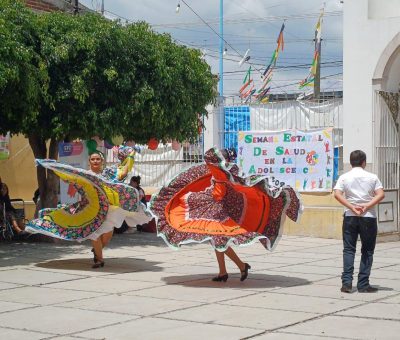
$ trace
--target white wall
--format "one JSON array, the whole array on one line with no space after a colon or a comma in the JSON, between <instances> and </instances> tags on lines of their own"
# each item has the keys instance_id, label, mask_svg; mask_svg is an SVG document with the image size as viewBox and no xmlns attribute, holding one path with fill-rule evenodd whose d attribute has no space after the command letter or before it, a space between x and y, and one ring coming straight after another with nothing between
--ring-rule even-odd
<instances>
[{"instance_id":1,"label":"white wall","mask_svg":"<svg viewBox=\"0 0 400 340\"><path fill-rule=\"evenodd\" d=\"M397 57L390 66L390 68L388 71L388 75L385 86L387 91L394 92L398 92L400 88L400 59L398 51L397 52L396 58Z\"/></svg>"},{"instance_id":2,"label":"white wall","mask_svg":"<svg viewBox=\"0 0 400 340\"><path fill-rule=\"evenodd\" d=\"M373 162L373 149L372 100L374 72L385 49L400 31L400 19L398 15L400 6L400 0L383 1L379 0L344 0L343 33L343 50L344 65L343 69L344 111L344 162L348 163L350 151L357 149L363 149L367 154L368 163ZM384 83L373 87L397 92L400 79L400 55L386 70L388 77Z\"/></svg>"},{"instance_id":3,"label":"white wall","mask_svg":"<svg viewBox=\"0 0 400 340\"><path fill-rule=\"evenodd\" d=\"M220 126L220 115L218 107L212 105L207 106L208 117L204 119L204 123L205 127L204 132L204 152L211 148L215 146L220 148L220 140L219 133L221 129Z\"/></svg>"},{"instance_id":4,"label":"white wall","mask_svg":"<svg viewBox=\"0 0 400 340\"><path fill-rule=\"evenodd\" d=\"M400 15L400 0L368 0L369 11L368 12L368 17L371 19L383 19L388 18L399 17Z\"/></svg>"}]
</instances>

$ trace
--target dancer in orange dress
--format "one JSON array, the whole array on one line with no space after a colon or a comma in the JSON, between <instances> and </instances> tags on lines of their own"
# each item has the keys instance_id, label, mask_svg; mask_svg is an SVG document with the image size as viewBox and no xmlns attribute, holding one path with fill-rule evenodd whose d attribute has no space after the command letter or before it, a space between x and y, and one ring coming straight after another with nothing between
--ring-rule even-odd
<instances>
[{"instance_id":1,"label":"dancer in orange dress","mask_svg":"<svg viewBox=\"0 0 400 340\"><path fill-rule=\"evenodd\" d=\"M213 148L205 153L205 164L194 166L178 175L156 195L152 199L150 204L151 210L158 219L158 235L171 247L178 248L183 244L209 241L215 250L220 272L213 280L226 282L228 278L225 262L225 254L237 265L241 273L240 281L244 281L247 277L250 265L242 261L231 247L231 245L244 246L249 245L258 240L270 251L277 245L282 233L284 217L287 216L294 221L298 219L301 208L301 204L295 191L290 186L274 187L268 183L268 178L260 176L253 176L245 178L238 176L239 169L236 164L232 163L236 156L236 152L231 149L220 150Z\"/></svg>"}]
</instances>

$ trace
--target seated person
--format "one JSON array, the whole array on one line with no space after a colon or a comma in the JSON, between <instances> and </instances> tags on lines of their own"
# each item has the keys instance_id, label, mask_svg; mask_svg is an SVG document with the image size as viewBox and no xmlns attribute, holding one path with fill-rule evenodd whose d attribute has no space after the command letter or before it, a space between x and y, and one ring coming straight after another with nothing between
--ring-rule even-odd
<instances>
[{"instance_id":1,"label":"seated person","mask_svg":"<svg viewBox=\"0 0 400 340\"><path fill-rule=\"evenodd\" d=\"M139 191L139 196L142 203L147 206L147 203L145 193L143 189L140 185L141 176L132 176L130 180L130 185L135 188ZM136 226L138 231L147 232L153 233L156 232L155 221L153 218L150 222L140 225Z\"/></svg>"},{"instance_id":2,"label":"seated person","mask_svg":"<svg viewBox=\"0 0 400 340\"><path fill-rule=\"evenodd\" d=\"M16 212L15 208L11 205L11 202L9 196L8 186L4 183L2 181L0 176L0 206L1 212L0 217L3 216L3 210L5 207L5 216L12 226L12 227L14 231L17 235L22 236L28 234L23 230L21 228L18 224L15 214Z\"/></svg>"},{"instance_id":3,"label":"seated person","mask_svg":"<svg viewBox=\"0 0 400 340\"><path fill-rule=\"evenodd\" d=\"M32 199L35 205L35 209L34 218L37 218L38 216L38 212L40 209L40 196L39 187L34 193L34 195Z\"/></svg>"},{"instance_id":4,"label":"seated person","mask_svg":"<svg viewBox=\"0 0 400 340\"><path fill-rule=\"evenodd\" d=\"M147 206L147 202L146 200L145 193L140 184L141 177L139 176L132 176L130 180L130 185L138 190L139 194L140 201Z\"/></svg>"},{"instance_id":5,"label":"seated person","mask_svg":"<svg viewBox=\"0 0 400 340\"><path fill-rule=\"evenodd\" d=\"M142 203L147 206L147 203L144 190L140 186L140 176L132 176L130 180L130 181L129 185L137 189L139 193L139 198ZM123 233L129 229L129 227L128 223L133 221L129 221L129 216L123 223L121 227L119 228L115 228L114 231L115 233L119 234ZM138 231L142 231L145 225L136 225Z\"/></svg>"}]
</instances>

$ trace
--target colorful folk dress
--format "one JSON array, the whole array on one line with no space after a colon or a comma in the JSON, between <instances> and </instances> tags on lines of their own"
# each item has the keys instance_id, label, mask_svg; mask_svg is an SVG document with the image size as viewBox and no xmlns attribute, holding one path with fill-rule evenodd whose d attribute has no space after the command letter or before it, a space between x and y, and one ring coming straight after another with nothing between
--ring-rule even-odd
<instances>
[{"instance_id":1,"label":"colorful folk dress","mask_svg":"<svg viewBox=\"0 0 400 340\"><path fill-rule=\"evenodd\" d=\"M59 178L75 186L80 195L80 199L77 203L61 205L56 208L49 208L39 211L39 218L29 221L25 230L32 233L39 233L61 239L81 242L87 239L95 240L102 234L112 230L116 227L120 227L125 217L129 216L139 224L146 223L152 219L151 215L140 201L138 191L127 184L110 181L106 178L91 171L78 168L51 160L36 160L37 164L53 171Z\"/></svg>"},{"instance_id":2,"label":"colorful folk dress","mask_svg":"<svg viewBox=\"0 0 400 340\"><path fill-rule=\"evenodd\" d=\"M227 163L221 152L214 147L205 153L205 164L194 166L176 176L153 197L150 203L150 209L158 219L158 236L162 237L169 246L176 248L183 244L209 241L214 248L219 251L224 251L231 245L243 246L251 244L258 240L269 250L273 250L282 234L285 215L294 221L298 219L301 209L301 204L295 191L288 186L278 188L268 185L268 178L257 176L243 178L238 175L238 167L232 163Z\"/></svg>"},{"instance_id":3,"label":"colorful folk dress","mask_svg":"<svg viewBox=\"0 0 400 340\"><path fill-rule=\"evenodd\" d=\"M135 158L135 154L141 150L136 147L132 147L121 145L116 150L115 155L121 160L120 164L113 165L105 168L102 173L102 176L106 178L110 181L120 183L118 182L123 182L126 178L127 174L132 170L134 164Z\"/></svg>"}]
</instances>

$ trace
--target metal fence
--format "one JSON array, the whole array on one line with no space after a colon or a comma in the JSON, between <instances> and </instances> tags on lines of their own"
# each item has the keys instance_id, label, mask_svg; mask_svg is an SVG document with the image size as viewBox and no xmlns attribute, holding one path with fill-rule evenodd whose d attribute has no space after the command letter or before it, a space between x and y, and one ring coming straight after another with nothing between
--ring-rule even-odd
<instances>
[{"instance_id":1,"label":"metal fence","mask_svg":"<svg viewBox=\"0 0 400 340\"><path fill-rule=\"evenodd\" d=\"M179 150L174 150L171 143L164 144L160 144L156 150L150 150L147 145L139 145L141 152L135 154L135 163L132 171L128 177L140 175L141 179L141 186L150 187L160 187L166 183L180 172L193 165L203 162L204 148L203 137L201 134L196 143L182 143ZM107 165L111 165L119 162L112 149L107 151Z\"/></svg>"},{"instance_id":2,"label":"metal fence","mask_svg":"<svg viewBox=\"0 0 400 340\"><path fill-rule=\"evenodd\" d=\"M342 97L328 100L314 101L299 101L293 100L251 106L237 105L226 106L223 111L216 107L212 113L220 123L219 134L221 138L218 143L212 143L219 147L223 143L222 147L235 147L237 142L237 132L249 130L273 130L277 131L296 128L302 130L308 130L327 127L334 127L335 158L339 168L339 174L343 167L343 154L342 150L343 136ZM160 144L157 150L149 150L146 146L142 146L142 152L136 155L135 164L131 175L141 175L141 186L160 187L180 172L189 167L202 162L204 153L204 137L203 133L195 143L183 143L179 151L173 150L171 144L164 145ZM112 152L108 151L108 165L118 161L112 157Z\"/></svg>"},{"instance_id":3,"label":"metal fence","mask_svg":"<svg viewBox=\"0 0 400 340\"><path fill-rule=\"evenodd\" d=\"M398 94L393 94L388 92L378 91L374 91L373 95L374 141L375 148L374 171L381 180L383 185L386 190L399 190L399 139L397 118L398 118L399 101Z\"/></svg>"}]
</instances>

